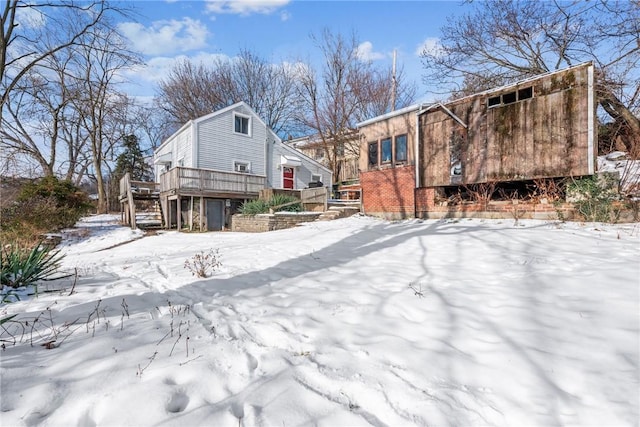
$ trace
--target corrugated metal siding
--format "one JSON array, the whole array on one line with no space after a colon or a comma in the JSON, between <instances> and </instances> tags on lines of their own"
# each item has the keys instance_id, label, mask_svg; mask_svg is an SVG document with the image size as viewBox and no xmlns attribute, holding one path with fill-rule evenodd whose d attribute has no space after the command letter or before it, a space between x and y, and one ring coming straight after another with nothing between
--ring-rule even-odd
<instances>
[{"instance_id":1,"label":"corrugated metal siding","mask_svg":"<svg viewBox=\"0 0 640 427\"><path fill-rule=\"evenodd\" d=\"M267 135L267 130L252 112L240 105L237 109L231 110L198 123L196 133L199 142L198 151L198 163L193 167L226 171L233 171L233 161L249 162L251 166L250 174L264 175L266 171L265 158L265 142ZM240 135L234 132L234 111L251 117L251 136Z\"/></svg>"}]
</instances>

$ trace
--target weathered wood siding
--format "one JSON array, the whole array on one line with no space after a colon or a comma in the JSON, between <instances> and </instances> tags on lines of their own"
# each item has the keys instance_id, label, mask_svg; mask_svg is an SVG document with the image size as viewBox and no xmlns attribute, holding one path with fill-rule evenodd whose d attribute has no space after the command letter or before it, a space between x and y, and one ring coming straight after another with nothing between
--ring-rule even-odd
<instances>
[{"instance_id":1,"label":"weathered wood siding","mask_svg":"<svg viewBox=\"0 0 640 427\"><path fill-rule=\"evenodd\" d=\"M420 115L420 187L467 184L491 181L508 181L569 176L587 175L593 173L597 143L591 120L593 120L593 95L590 85L590 64L543 76L514 85L476 95L446 104L442 107L433 107ZM519 98L515 101L501 102L515 93ZM466 124L466 128L453 118L452 114ZM499 104L488 107L490 99Z\"/></svg>"}]
</instances>

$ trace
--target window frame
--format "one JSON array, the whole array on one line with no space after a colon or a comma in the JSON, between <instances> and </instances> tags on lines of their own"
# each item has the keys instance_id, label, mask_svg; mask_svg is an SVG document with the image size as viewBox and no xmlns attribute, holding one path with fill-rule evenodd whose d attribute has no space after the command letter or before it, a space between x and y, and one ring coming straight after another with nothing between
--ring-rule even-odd
<instances>
[{"instance_id":1,"label":"window frame","mask_svg":"<svg viewBox=\"0 0 640 427\"><path fill-rule=\"evenodd\" d=\"M322 182L322 176L321 174L317 174L311 173L311 182ZM314 179L314 178L318 178L319 179Z\"/></svg>"},{"instance_id":2,"label":"window frame","mask_svg":"<svg viewBox=\"0 0 640 427\"><path fill-rule=\"evenodd\" d=\"M251 116L236 112L233 112L233 120L232 125L234 134L241 135L248 137L251 137L252 132L252 118ZM242 122L243 118L247 120L247 133L242 132ZM240 126L240 132L236 128L236 123L237 119L241 119Z\"/></svg>"},{"instance_id":3,"label":"window frame","mask_svg":"<svg viewBox=\"0 0 640 427\"><path fill-rule=\"evenodd\" d=\"M408 134L401 134L394 137L394 148L393 152L394 164L404 164L408 162ZM404 159L398 159L398 138L404 138Z\"/></svg>"},{"instance_id":4,"label":"window frame","mask_svg":"<svg viewBox=\"0 0 640 427\"><path fill-rule=\"evenodd\" d=\"M369 169L376 168L379 166L379 142L377 141L373 141L368 143L367 148L367 153L368 167ZM372 155L371 157L372 152L371 148L374 147L375 145L375 162L372 162Z\"/></svg>"},{"instance_id":5,"label":"window frame","mask_svg":"<svg viewBox=\"0 0 640 427\"><path fill-rule=\"evenodd\" d=\"M386 137L380 140L380 150L379 161L381 165L392 164L393 160L393 138L391 137ZM388 141L389 156L388 160L384 160L384 146Z\"/></svg>"},{"instance_id":6,"label":"window frame","mask_svg":"<svg viewBox=\"0 0 640 427\"><path fill-rule=\"evenodd\" d=\"M240 173L247 174L251 173L251 162L239 160L233 160L233 171L237 173ZM239 171L238 168L239 165L244 165L246 169L246 171Z\"/></svg>"}]
</instances>

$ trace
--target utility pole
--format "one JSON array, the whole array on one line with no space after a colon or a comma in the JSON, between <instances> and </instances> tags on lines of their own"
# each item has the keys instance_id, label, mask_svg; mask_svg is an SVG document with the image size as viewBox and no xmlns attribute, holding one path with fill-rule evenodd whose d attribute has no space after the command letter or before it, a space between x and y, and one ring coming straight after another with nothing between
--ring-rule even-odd
<instances>
[{"instance_id":1,"label":"utility pole","mask_svg":"<svg viewBox=\"0 0 640 427\"><path fill-rule=\"evenodd\" d=\"M396 68L397 52L395 48L393 52L392 76L392 82L391 105L391 111L395 111L396 107L396 95L397 91Z\"/></svg>"}]
</instances>

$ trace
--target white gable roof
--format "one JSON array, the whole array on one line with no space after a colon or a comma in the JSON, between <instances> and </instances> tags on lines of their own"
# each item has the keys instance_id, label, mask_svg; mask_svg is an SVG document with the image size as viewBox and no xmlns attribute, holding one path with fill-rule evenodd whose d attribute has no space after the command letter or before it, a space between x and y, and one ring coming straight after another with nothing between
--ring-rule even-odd
<instances>
[{"instance_id":1,"label":"white gable roof","mask_svg":"<svg viewBox=\"0 0 640 427\"><path fill-rule=\"evenodd\" d=\"M252 116L258 120L260 124L268 128L266 124L261 118L248 104L243 101L241 101L224 108L200 117L192 121L195 123L198 123L228 112L236 109L239 107L243 106L251 112Z\"/></svg>"},{"instance_id":2,"label":"white gable roof","mask_svg":"<svg viewBox=\"0 0 640 427\"><path fill-rule=\"evenodd\" d=\"M181 132L185 129L193 125L209 119L223 114L243 106L250 111L252 116L262 125L268 129L278 140L280 140L266 124L256 112L244 101L241 101L236 103L222 109L213 112L195 119L188 121L175 132L170 136L164 140L162 144L155 149L154 152L157 152L163 148L168 142L174 138L174 136Z\"/></svg>"}]
</instances>

